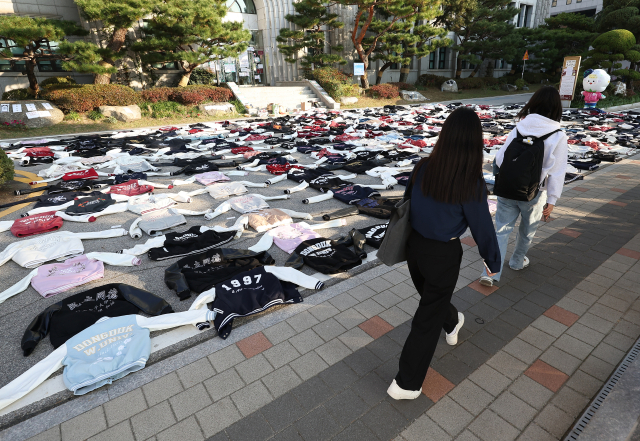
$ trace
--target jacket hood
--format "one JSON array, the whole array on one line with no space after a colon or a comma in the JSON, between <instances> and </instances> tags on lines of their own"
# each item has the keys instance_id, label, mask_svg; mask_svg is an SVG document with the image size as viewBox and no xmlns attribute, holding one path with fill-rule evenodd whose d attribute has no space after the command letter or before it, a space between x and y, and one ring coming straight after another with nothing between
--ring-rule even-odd
<instances>
[{"instance_id":1,"label":"jacket hood","mask_svg":"<svg viewBox=\"0 0 640 441\"><path fill-rule=\"evenodd\" d=\"M558 122L537 114L530 114L516 124L517 130L521 135L538 137L543 136L553 131L561 128L561 124Z\"/></svg>"}]
</instances>

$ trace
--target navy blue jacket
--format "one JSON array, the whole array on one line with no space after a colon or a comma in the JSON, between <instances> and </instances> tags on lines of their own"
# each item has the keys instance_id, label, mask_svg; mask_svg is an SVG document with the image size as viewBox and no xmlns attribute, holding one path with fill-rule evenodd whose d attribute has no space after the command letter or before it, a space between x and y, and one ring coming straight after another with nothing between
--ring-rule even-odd
<instances>
[{"instance_id":1,"label":"navy blue jacket","mask_svg":"<svg viewBox=\"0 0 640 441\"><path fill-rule=\"evenodd\" d=\"M429 196L425 196L422 192L420 184L426 168L426 164L419 169L415 184L411 188L411 208L410 219L412 228L426 238L446 242L454 238L460 237L469 227L476 243L480 254L489 268L493 272L500 272L501 258L494 226L488 206L486 186L483 180L479 179L479 184L482 194L480 200L474 200L460 204L450 204L437 201Z\"/></svg>"}]
</instances>

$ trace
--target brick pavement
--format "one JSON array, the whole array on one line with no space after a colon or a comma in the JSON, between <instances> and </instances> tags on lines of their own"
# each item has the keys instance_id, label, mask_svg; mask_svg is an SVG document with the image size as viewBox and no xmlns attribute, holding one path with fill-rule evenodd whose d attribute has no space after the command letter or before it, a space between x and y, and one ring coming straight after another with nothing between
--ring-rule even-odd
<instances>
[{"instance_id":1,"label":"brick pavement","mask_svg":"<svg viewBox=\"0 0 640 441\"><path fill-rule=\"evenodd\" d=\"M466 240L462 272L453 301L467 317L458 346L439 345L419 400L396 402L386 396L386 388L397 371L397 359L418 301L405 266L391 267L379 266L306 298L303 304L287 307L235 330L226 345L194 347L179 360L163 360L106 388L101 399L86 395L0 432L1 439L76 440L84 439L153 440L327 440L554 440L562 437L640 334L640 303L637 284L640 280L640 161L626 160L567 187L551 221L540 228L531 252L531 267L518 273L507 269L499 286L489 290L475 283L482 265L474 243Z\"/></svg>"}]
</instances>

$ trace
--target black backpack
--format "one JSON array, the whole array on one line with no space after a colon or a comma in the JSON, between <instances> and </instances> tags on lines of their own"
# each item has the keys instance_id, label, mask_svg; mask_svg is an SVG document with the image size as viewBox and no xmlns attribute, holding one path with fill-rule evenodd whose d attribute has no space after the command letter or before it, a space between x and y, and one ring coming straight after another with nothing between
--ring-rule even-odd
<instances>
[{"instance_id":1,"label":"black backpack","mask_svg":"<svg viewBox=\"0 0 640 441\"><path fill-rule=\"evenodd\" d=\"M495 182L493 193L498 196L517 201L530 201L536 197L540 188L540 180L544 158L544 140L561 129L556 130L538 138L531 136L521 136L516 128L516 136L506 149L502 163L495 177Z\"/></svg>"}]
</instances>

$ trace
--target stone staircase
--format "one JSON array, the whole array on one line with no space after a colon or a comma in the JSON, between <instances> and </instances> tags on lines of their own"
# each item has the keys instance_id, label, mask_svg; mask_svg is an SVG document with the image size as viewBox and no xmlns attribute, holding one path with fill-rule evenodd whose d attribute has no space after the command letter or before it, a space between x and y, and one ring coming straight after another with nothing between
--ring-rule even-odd
<instances>
[{"instance_id":1,"label":"stone staircase","mask_svg":"<svg viewBox=\"0 0 640 441\"><path fill-rule=\"evenodd\" d=\"M267 86L249 87L240 87L239 89L246 102L259 109L265 108L270 104L275 103L279 104L281 110L291 109L289 110L300 109L302 101L313 102L318 102L319 107L326 107L322 101L311 88L305 85L290 85L288 86L281 86L271 87Z\"/></svg>"}]
</instances>

